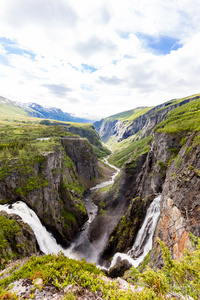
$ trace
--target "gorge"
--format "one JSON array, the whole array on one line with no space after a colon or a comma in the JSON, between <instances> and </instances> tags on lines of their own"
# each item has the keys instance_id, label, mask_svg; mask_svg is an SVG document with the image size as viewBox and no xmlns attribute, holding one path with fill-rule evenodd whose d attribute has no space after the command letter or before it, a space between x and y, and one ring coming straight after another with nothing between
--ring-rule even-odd
<instances>
[{"instance_id":1,"label":"gorge","mask_svg":"<svg viewBox=\"0 0 200 300\"><path fill-rule=\"evenodd\" d=\"M25 121L28 123L15 122L8 124L6 120L1 121L0 201L0 218L16 222L18 229L8 238L4 232L6 243L1 252L2 269L9 260L38 253L39 249L45 254L64 252L69 258L82 259L100 265L103 271L112 278L121 276L132 266L140 270L142 264L147 265L154 269L162 269L164 264L161 241L168 247L171 257L179 261L184 255L184 249L193 250L191 235L200 237L200 201L199 197L200 187L200 95L195 95L181 99L175 99L153 108L140 108L109 117L92 125L76 126L63 123L42 124ZM22 220L30 225L34 232L39 231L37 241L29 253L25 252L24 242L35 238L32 231L23 224ZM107 159L107 164L105 158L110 153L98 138L97 134L113 151ZM27 138L27 130L31 128L31 137ZM23 242L18 237L19 233L23 235ZM25 227L30 233L25 237ZM16 213L23 219L17 218Z\"/></svg>"}]
</instances>

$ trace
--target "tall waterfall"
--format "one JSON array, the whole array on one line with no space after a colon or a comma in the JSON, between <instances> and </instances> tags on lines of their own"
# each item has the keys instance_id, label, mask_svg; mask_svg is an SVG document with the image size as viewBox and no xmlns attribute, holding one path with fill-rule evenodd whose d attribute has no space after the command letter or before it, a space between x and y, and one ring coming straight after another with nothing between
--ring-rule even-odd
<instances>
[{"instance_id":1,"label":"tall waterfall","mask_svg":"<svg viewBox=\"0 0 200 300\"><path fill-rule=\"evenodd\" d=\"M55 239L46 229L41 223L39 219L33 210L28 207L24 202L18 201L17 203L11 204L0 205L0 211L5 211L9 214L16 214L20 216L24 222L28 224L32 229L33 230L39 246L41 251L45 254L55 253L56 254L60 252L61 251L65 253L68 257L68 252L65 250L58 244L57 243ZM74 258L73 255L70 255L71 258Z\"/></svg>"},{"instance_id":2,"label":"tall waterfall","mask_svg":"<svg viewBox=\"0 0 200 300\"><path fill-rule=\"evenodd\" d=\"M5 211L9 214L15 214L20 216L24 222L28 224L33 230L39 246L41 251L45 254L53 253L57 254L61 251L70 258L74 258L79 259L84 258L88 261L96 263L100 248L96 248L91 244L89 239L88 234L90 228L90 224L93 220L98 212L98 208L92 201L90 195L90 191L96 191L101 188L113 184L115 178L120 170L114 166L109 164L107 158L103 160L109 165L116 170L116 171L108 181L98 184L88 192L86 192L83 201L87 211L89 219L83 226L81 230L73 241L68 249L64 249L61 245L58 245L55 239L46 229L41 223L39 219L33 210L28 207L24 202L19 201L13 204L0 205L0 211Z\"/></svg>"},{"instance_id":3,"label":"tall waterfall","mask_svg":"<svg viewBox=\"0 0 200 300\"><path fill-rule=\"evenodd\" d=\"M160 215L160 205L161 195L158 195L153 201L149 207L146 214L143 224L138 233L134 244L131 250L129 250L127 254L121 253L119 253L119 252L115 254L111 263L110 268L114 266L119 258L123 260L128 260L130 264L131 264L135 267L137 267L143 260L148 253L152 248L153 235Z\"/></svg>"}]
</instances>

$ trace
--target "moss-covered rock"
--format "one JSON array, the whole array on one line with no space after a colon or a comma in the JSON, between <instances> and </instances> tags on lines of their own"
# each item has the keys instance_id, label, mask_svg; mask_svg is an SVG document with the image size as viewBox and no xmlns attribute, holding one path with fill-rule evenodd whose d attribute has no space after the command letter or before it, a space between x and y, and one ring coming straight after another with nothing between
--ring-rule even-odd
<instances>
[{"instance_id":1,"label":"moss-covered rock","mask_svg":"<svg viewBox=\"0 0 200 300\"><path fill-rule=\"evenodd\" d=\"M0 214L0 266L2 269L9 260L16 259L27 256L30 256L37 253L39 250L39 248L33 231L28 224L24 223L19 216L13 214L9 215L5 211L1 211Z\"/></svg>"}]
</instances>

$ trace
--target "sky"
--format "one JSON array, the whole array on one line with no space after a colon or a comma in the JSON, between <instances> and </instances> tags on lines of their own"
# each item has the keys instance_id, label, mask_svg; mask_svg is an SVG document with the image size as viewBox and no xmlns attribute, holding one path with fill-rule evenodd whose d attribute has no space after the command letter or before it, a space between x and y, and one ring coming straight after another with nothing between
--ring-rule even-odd
<instances>
[{"instance_id":1,"label":"sky","mask_svg":"<svg viewBox=\"0 0 200 300\"><path fill-rule=\"evenodd\" d=\"M200 0L94 0L0 0L0 95L11 100L25 103L33 102L46 106L58 107L64 111L81 117L99 119L120 112L143 106L154 106L175 98L180 98L200 92Z\"/></svg>"}]
</instances>

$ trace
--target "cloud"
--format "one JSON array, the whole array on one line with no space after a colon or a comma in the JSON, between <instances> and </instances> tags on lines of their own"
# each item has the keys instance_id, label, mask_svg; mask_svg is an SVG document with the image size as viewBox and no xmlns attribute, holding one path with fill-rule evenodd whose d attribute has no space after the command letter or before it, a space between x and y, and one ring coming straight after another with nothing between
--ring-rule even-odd
<instances>
[{"instance_id":1,"label":"cloud","mask_svg":"<svg viewBox=\"0 0 200 300\"><path fill-rule=\"evenodd\" d=\"M30 1L22 0L17 1L11 0L9 6L7 6L6 19L7 22L18 28L28 25L32 23L36 23L42 26L47 26L51 28L55 26L75 26L77 19L77 14L69 4L65 1L59 0L60 1L50 0L28 0Z\"/></svg>"},{"instance_id":2,"label":"cloud","mask_svg":"<svg viewBox=\"0 0 200 300\"><path fill-rule=\"evenodd\" d=\"M79 0L8 0L0 0L0 95L17 101L38 103L42 105L52 105L71 113L105 116L142 105L155 105L170 99L184 96L200 92L199 86L200 78L200 24L199 19L200 11L199 0L169 0L164 2L159 0L142 0L137 2L130 0L117 1L111 0L85 1Z\"/></svg>"},{"instance_id":3,"label":"cloud","mask_svg":"<svg viewBox=\"0 0 200 300\"><path fill-rule=\"evenodd\" d=\"M96 54L100 52L104 52L104 53L108 52L112 52L111 53L117 50L117 46L111 41L107 39L108 40L103 40L99 38L96 36L92 36L90 39L85 42L78 42L75 48L78 52L80 54L84 57L87 58Z\"/></svg>"},{"instance_id":4,"label":"cloud","mask_svg":"<svg viewBox=\"0 0 200 300\"><path fill-rule=\"evenodd\" d=\"M100 82L107 83L105 84L117 86L121 84L122 82L123 81L118 78L114 76L110 77L112 78L100 76L99 78Z\"/></svg>"},{"instance_id":5,"label":"cloud","mask_svg":"<svg viewBox=\"0 0 200 300\"><path fill-rule=\"evenodd\" d=\"M70 103L77 104L81 102L77 99L73 98L67 98L67 101L72 102Z\"/></svg>"},{"instance_id":6,"label":"cloud","mask_svg":"<svg viewBox=\"0 0 200 300\"><path fill-rule=\"evenodd\" d=\"M109 23L111 19L111 15L107 7L105 6L103 6L101 10L101 12L102 20L104 24L108 24Z\"/></svg>"},{"instance_id":7,"label":"cloud","mask_svg":"<svg viewBox=\"0 0 200 300\"><path fill-rule=\"evenodd\" d=\"M63 85L49 84L45 84L44 86L48 88L53 95L60 97L64 97L68 94L66 93L72 92L72 89L68 88L67 87Z\"/></svg>"}]
</instances>

